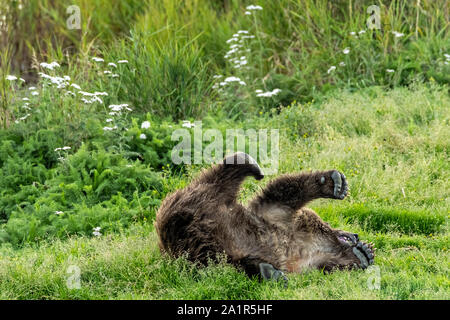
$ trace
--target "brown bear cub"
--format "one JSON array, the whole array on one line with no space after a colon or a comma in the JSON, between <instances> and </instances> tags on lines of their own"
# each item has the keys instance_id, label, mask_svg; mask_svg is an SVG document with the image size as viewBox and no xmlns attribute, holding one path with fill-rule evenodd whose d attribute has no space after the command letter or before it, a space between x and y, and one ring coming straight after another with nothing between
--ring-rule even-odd
<instances>
[{"instance_id":1,"label":"brown bear cub","mask_svg":"<svg viewBox=\"0 0 450 320\"><path fill-rule=\"evenodd\" d=\"M357 234L347 232L331 228L312 210L304 207L308 202L318 198L344 199L348 191L347 181L344 175L336 170L322 171L311 173L286 174L270 182L264 190L245 207L237 202L237 196L241 185L246 177L251 176L260 181L264 176L255 160L245 153L239 152L224 159L223 163L206 170L188 186L166 197L157 213L155 225L160 241L159 245L162 251L174 257L186 255L189 260L207 265L209 259L216 260L219 254L225 253L229 262L243 269L249 276L258 275L265 279L286 279L283 272L301 272L309 268L315 268L327 271L337 269L366 268L373 263L374 249L372 245L359 241Z\"/></svg>"}]
</instances>

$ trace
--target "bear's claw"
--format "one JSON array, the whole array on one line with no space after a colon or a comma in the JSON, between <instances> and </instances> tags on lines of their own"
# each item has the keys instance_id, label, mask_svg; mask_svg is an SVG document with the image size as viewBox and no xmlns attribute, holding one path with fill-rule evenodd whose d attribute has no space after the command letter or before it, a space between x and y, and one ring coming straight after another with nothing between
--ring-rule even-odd
<instances>
[{"instance_id":1,"label":"bear's claw","mask_svg":"<svg viewBox=\"0 0 450 320\"><path fill-rule=\"evenodd\" d=\"M375 252L374 254L375 249L372 243L368 244L360 241L357 245L352 248L353 252L360 261L360 266L362 269L366 269L366 268L374 263Z\"/></svg>"}]
</instances>

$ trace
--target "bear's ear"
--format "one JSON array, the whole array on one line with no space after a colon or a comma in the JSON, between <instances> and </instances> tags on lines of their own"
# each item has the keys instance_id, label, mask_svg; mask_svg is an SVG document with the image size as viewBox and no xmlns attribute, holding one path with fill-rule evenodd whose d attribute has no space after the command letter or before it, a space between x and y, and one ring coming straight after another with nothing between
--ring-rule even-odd
<instances>
[{"instance_id":1,"label":"bear's ear","mask_svg":"<svg viewBox=\"0 0 450 320\"><path fill-rule=\"evenodd\" d=\"M261 180L264 176L264 175L260 167L254 158L247 154L243 152L237 152L224 158L223 163L226 166L242 166L247 169L242 172L253 175L254 179Z\"/></svg>"}]
</instances>

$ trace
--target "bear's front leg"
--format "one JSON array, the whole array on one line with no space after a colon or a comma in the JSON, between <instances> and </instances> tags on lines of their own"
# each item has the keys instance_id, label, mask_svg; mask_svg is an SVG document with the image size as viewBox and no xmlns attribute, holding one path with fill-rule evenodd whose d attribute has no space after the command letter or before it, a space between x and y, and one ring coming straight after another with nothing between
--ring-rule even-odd
<instances>
[{"instance_id":1,"label":"bear's front leg","mask_svg":"<svg viewBox=\"0 0 450 320\"><path fill-rule=\"evenodd\" d=\"M347 196L348 192L348 184L345 175L336 170L329 170L310 173L290 174L284 175L270 182L264 190L252 201L250 206L254 211L258 211L262 208L275 205L281 208L288 209L292 213L303 207L308 202L318 198L331 198L341 200Z\"/></svg>"}]
</instances>

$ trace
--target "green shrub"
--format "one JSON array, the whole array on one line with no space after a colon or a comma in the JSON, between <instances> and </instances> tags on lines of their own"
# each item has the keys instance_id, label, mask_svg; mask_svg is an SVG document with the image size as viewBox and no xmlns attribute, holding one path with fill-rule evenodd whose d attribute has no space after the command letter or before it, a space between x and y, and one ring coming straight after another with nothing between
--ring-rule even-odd
<instances>
[{"instance_id":1,"label":"green shrub","mask_svg":"<svg viewBox=\"0 0 450 320\"><path fill-rule=\"evenodd\" d=\"M144 219L152 219L155 211L165 193L161 175L153 171L148 165L142 164L138 161L130 163L120 155L108 153L103 150L97 151L88 151L86 146L82 146L76 153L62 160L58 166L52 171L53 177L36 186L25 185L18 188L18 195L9 198L5 205L9 218L4 226L3 240L18 245L24 242L32 242L54 237L65 237L72 234L83 234L88 235L92 233L92 228L99 226L104 230L113 231L128 226L131 222Z\"/></svg>"}]
</instances>

